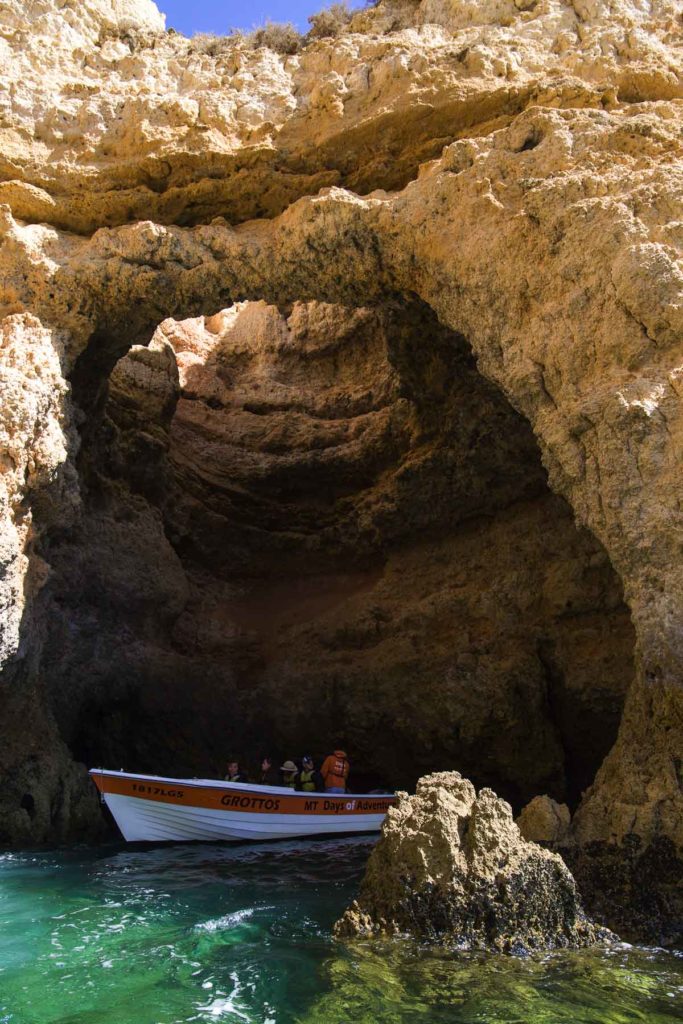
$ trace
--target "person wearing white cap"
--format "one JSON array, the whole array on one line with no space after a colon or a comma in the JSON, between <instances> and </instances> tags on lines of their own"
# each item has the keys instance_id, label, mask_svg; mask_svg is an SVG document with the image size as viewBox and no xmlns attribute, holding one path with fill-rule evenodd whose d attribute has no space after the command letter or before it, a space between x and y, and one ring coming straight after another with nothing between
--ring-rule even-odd
<instances>
[{"instance_id":1,"label":"person wearing white cap","mask_svg":"<svg viewBox=\"0 0 683 1024\"><path fill-rule=\"evenodd\" d=\"M296 789L299 774L297 766L291 759L287 760L281 765L279 770L282 776L282 785L288 788Z\"/></svg>"}]
</instances>

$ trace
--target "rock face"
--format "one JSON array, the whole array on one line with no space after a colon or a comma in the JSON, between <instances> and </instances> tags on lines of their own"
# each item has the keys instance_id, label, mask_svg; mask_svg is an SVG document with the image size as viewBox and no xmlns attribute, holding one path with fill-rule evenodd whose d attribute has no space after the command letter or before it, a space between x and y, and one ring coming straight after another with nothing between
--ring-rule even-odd
<instances>
[{"instance_id":1,"label":"rock face","mask_svg":"<svg viewBox=\"0 0 683 1024\"><path fill-rule=\"evenodd\" d=\"M371 854L358 898L335 926L338 937L408 934L419 939L446 941L462 948L516 952L589 945L607 936L586 919L574 880L561 857L523 839L514 822L510 806L487 788L477 794L471 783L456 772L429 775L418 782L415 796L400 794L398 804L389 811L381 839Z\"/></svg>"},{"instance_id":2,"label":"rock face","mask_svg":"<svg viewBox=\"0 0 683 1024\"><path fill-rule=\"evenodd\" d=\"M560 797L588 785L615 735L631 666L633 636L618 581L591 535L575 528L564 502L550 495L532 434L523 419L477 373L464 342L415 305L357 309L319 303L295 304L287 317L263 303L246 303L209 318L163 322L148 348L136 347L115 365L101 425L82 442L80 473L93 493L81 532L53 546L51 557L60 606L51 617L47 643L58 716L71 744L90 763L136 763L150 770L219 771L229 745L249 761L263 745L323 752L342 722L357 776L413 786L418 772L455 762L518 802L548 785ZM430 359L415 359L415 335L429 339Z\"/></svg>"},{"instance_id":3,"label":"rock face","mask_svg":"<svg viewBox=\"0 0 683 1024\"><path fill-rule=\"evenodd\" d=\"M559 804L546 795L536 797L524 807L516 823L524 839L538 843L542 842L553 845L560 844L568 840L571 820L571 815L567 804Z\"/></svg>"},{"instance_id":4,"label":"rock face","mask_svg":"<svg viewBox=\"0 0 683 1024\"><path fill-rule=\"evenodd\" d=\"M312 706L321 748L340 730L353 741L358 771L410 784L423 772L454 763L521 805L538 791L577 806L571 828L577 878L623 933L675 940L681 922L683 571L680 549L683 183L680 11L671 0L651 4L386 2L356 14L341 37L308 39L285 54L244 37L208 42L166 33L154 4L0 0L0 47L4 80L0 133L0 519L0 688L6 708L0 800L7 842L45 841L99 822L74 759L206 772L238 738L223 723L240 722L243 746L310 744Z\"/></svg>"}]
</instances>

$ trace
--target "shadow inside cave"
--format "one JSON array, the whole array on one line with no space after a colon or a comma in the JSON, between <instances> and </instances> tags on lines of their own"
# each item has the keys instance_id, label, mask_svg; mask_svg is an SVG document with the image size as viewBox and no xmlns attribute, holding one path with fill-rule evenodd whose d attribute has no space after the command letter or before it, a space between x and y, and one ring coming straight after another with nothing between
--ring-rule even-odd
<instances>
[{"instance_id":1,"label":"shadow inside cave","mask_svg":"<svg viewBox=\"0 0 683 1024\"><path fill-rule=\"evenodd\" d=\"M148 347L135 346L123 357L121 339L94 338L74 372L74 398L84 412L78 464L84 512L76 528L47 535L44 555L53 572L43 597L49 608L40 673L60 734L77 761L172 775L221 775L229 751L254 767L264 749L286 758L309 750L320 757L342 740L352 757L356 781L410 787L423 773L452 767L510 799L516 808L541 791L575 805L612 744L633 669L634 632L618 579L597 540L575 526L569 506L550 492L532 428L478 371L468 344L414 296L400 296L366 308L302 301L282 310L261 301L243 302L210 317L162 322Z\"/></svg>"}]
</instances>

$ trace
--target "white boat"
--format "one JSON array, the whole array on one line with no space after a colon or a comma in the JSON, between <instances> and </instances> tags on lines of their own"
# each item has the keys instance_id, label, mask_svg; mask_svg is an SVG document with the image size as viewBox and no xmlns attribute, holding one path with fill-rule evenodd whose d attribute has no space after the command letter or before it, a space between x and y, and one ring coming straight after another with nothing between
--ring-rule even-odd
<instances>
[{"instance_id":1,"label":"white boat","mask_svg":"<svg viewBox=\"0 0 683 1024\"><path fill-rule=\"evenodd\" d=\"M254 785L207 779L180 779L92 768L90 774L125 839L131 842L245 840L266 840L334 834L379 832L389 807L395 803L394 795L301 793L282 787Z\"/></svg>"}]
</instances>

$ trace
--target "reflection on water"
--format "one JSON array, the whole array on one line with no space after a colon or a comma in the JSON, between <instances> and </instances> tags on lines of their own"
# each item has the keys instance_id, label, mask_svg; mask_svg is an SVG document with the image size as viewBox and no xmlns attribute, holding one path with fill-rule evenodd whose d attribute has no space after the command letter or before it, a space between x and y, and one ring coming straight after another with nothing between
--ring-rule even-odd
<instances>
[{"instance_id":1,"label":"reflection on water","mask_svg":"<svg viewBox=\"0 0 683 1024\"><path fill-rule=\"evenodd\" d=\"M0 1021L17 1024L176 1024L205 1021L286 1024L523 1024L668 1024L683 1020L683 957L672 953L619 946L606 950L556 954L527 960L429 951L407 943L338 944L330 938L330 928L355 891L370 847L369 840L332 840L315 843L281 843L256 846L182 846L141 850L112 848L33 855L0 855Z\"/></svg>"}]
</instances>

